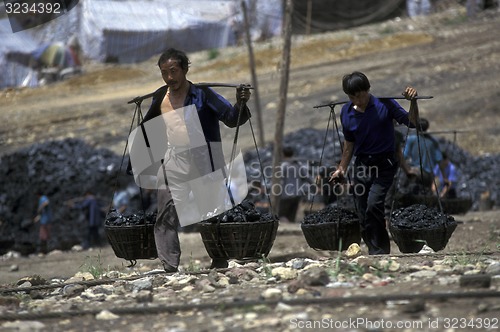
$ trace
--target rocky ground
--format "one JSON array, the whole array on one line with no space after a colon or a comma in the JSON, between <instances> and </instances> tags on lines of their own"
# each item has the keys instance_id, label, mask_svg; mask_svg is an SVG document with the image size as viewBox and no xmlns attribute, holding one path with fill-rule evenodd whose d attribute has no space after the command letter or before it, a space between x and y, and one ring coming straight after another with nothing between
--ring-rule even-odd
<instances>
[{"instance_id":1,"label":"rocky ground","mask_svg":"<svg viewBox=\"0 0 500 332\"><path fill-rule=\"evenodd\" d=\"M394 242L391 255L366 257L366 248L362 245L360 254L351 257L335 252L315 251L308 246L298 224L281 224L269 258L243 264L232 262L228 270L206 271L210 260L198 233L182 233L181 240L183 253L180 273L168 275L160 272L157 260L140 260L134 268L127 268L128 262L116 257L110 246L90 251L53 252L42 256L19 257L13 252L3 255L0 264L0 323L3 330L78 331L128 331L151 330L184 331L242 330L281 331L334 329L352 331L448 330L497 330L500 325L498 299L500 267L498 211L492 210L456 216L459 224L445 249L437 253L401 254ZM434 95L433 100L420 102L422 115L431 120L431 130L457 131L458 145L476 156L499 153L498 117L499 91L500 44L496 32L500 26L497 12L487 12L470 21L466 18L463 9L459 8L441 14L417 20L399 20L338 32L294 39L285 131L291 132L304 127L324 128L328 117L327 110L313 109L314 105L345 98L339 85L342 74L356 70L364 71L372 79L372 93L379 95L398 95L407 84L417 87L421 95ZM138 95L148 94L162 84L155 65L156 58L142 64L122 66L88 65L85 75L54 85L36 89L15 89L0 91L2 102L0 115L1 153L5 154L40 141L73 137L83 138L91 144L122 154L134 108L127 101ZM209 60L207 51L191 55L192 66L189 76L192 81L249 82L246 48L223 49L215 59ZM264 131L267 140L272 140L279 87L280 43L255 44ZM253 148L249 126L242 128L240 141L243 149ZM224 136L230 140L234 132L227 130ZM234 91L221 89L229 97Z\"/></svg>"},{"instance_id":2,"label":"rocky ground","mask_svg":"<svg viewBox=\"0 0 500 332\"><path fill-rule=\"evenodd\" d=\"M127 268L129 262L115 257L111 246L90 251L52 252L48 255L19 257L12 253L3 256L0 267L2 272L0 301L2 328L7 331L29 330L52 331L142 331L146 330L187 331L257 330L276 331L318 330L325 328L348 331L413 331L496 330L485 325L497 326L499 317L498 292L500 285L500 255L498 251L500 236L496 212L472 212L456 218L459 224L444 250L434 253L426 248L417 254L401 254L397 246L392 244L392 255L367 256L365 246L361 245L361 252L349 257L347 252L314 251L308 245L298 224L281 223L269 258L246 262L231 261L229 269L206 270L210 261L198 233L181 233L182 255L180 273L166 274L161 271L157 260L139 260L135 267ZM464 319L468 325L463 329Z\"/></svg>"}]
</instances>

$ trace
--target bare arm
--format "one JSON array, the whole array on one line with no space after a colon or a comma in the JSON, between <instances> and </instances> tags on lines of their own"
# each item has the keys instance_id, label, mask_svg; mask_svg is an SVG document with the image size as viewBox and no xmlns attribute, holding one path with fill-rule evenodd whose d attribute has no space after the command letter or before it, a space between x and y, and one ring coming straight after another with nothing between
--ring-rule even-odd
<instances>
[{"instance_id":1,"label":"bare arm","mask_svg":"<svg viewBox=\"0 0 500 332\"><path fill-rule=\"evenodd\" d=\"M443 188L441 193L440 194L441 197L445 197L452 185L448 178L446 176L446 166L444 160L441 160L438 165L439 165L439 168L442 175L443 181Z\"/></svg>"},{"instance_id":2,"label":"bare arm","mask_svg":"<svg viewBox=\"0 0 500 332\"><path fill-rule=\"evenodd\" d=\"M410 121L416 128L418 123L418 118L419 116L417 100L415 98L418 94L417 90L415 88L411 87L408 86L403 93L403 96L407 99L411 101L410 103L409 118ZM417 128L418 131L421 128Z\"/></svg>"},{"instance_id":3,"label":"bare arm","mask_svg":"<svg viewBox=\"0 0 500 332\"><path fill-rule=\"evenodd\" d=\"M346 141L344 141L343 150L341 160L337 170L331 174L329 181L332 182L341 182L344 180L345 172L346 172L353 155L354 147L354 142Z\"/></svg>"}]
</instances>

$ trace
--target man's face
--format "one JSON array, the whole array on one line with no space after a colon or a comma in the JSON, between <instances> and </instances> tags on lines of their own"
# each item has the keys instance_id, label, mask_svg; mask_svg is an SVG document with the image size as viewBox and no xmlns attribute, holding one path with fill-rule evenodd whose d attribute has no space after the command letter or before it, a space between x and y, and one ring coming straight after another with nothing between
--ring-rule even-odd
<instances>
[{"instance_id":1,"label":"man's face","mask_svg":"<svg viewBox=\"0 0 500 332\"><path fill-rule=\"evenodd\" d=\"M182 69L179 62L174 59L169 59L161 64L160 63L160 68L162 77L164 81L169 87L171 89L175 91L181 87L184 83L186 79L187 70Z\"/></svg>"},{"instance_id":2,"label":"man's face","mask_svg":"<svg viewBox=\"0 0 500 332\"><path fill-rule=\"evenodd\" d=\"M360 91L353 95L348 94L348 96L350 100L354 105L363 109L365 109L370 99L370 95L368 91Z\"/></svg>"}]
</instances>

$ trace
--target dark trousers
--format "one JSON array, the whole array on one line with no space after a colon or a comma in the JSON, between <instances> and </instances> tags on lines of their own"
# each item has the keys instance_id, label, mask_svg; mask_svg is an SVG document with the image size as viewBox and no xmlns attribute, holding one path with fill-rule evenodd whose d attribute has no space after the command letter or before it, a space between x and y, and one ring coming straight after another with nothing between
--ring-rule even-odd
<instances>
[{"instance_id":1,"label":"dark trousers","mask_svg":"<svg viewBox=\"0 0 500 332\"><path fill-rule=\"evenodd\" d=\"M357 157L354 166L354 193L356 200L356 207L360 222L362 238L367 246L370 254L385 254L390 253L390 241L386 227L384 211L384 206L386 195L392 185L395 173L398 167L397 163L393 157Z\"/></svg>"},{"instance_id":2,"label":"dark trousers","mask_svg":"<svg viewBox=\"0 0 500 332\"><path fill-rule=\"evenodd\" d=\"M279 209L279 217L283 217L287 218L289 222L295 222L297 212L299 204L300 204L301 199L300 195L296 197L285 197L281 198Z\"/></svg>"},{"instance_id":3,"label":"dark trousers","mask_svg":"<svg viewBox=\"0 0 500 332\"><path fill-rule=\"evenodd\" d=\"M84 249L87 249L91 247L100 246L100 242L99 227L98 225L94 226L90 226L88 227L88 231L87 238L83 245Z\"/></svg>"}]
</instances>

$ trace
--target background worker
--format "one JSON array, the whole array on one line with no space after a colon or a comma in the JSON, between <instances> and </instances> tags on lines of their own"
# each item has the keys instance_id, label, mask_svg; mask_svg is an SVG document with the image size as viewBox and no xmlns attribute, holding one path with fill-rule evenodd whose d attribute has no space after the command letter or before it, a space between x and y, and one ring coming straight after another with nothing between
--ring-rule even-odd
<instances>
[{"instance_id":1,"label":"background worker","mask_svg":"<svg viewBox=\"0 0 500 332\"><path fill-rule=\"evenodd\" d=\"M49 200L47 196L40 191L37 193L38 199L38 203L36 215L34 218L34 222L39 224L39 237L38 252L44 254L48 252L48 242L50 238L50 231L52 219L52 214Z\"/></svg>"},{"instance_id":2,"label":"background worker","mask_svg":"<svg viewBox=\"0 0 500 332\"><path fill-rule=\"evenodd\" d=\"M99 232L100 227L103 225L104 217L104 212L98 200L91 190L87 190L84 196L80 198L74 199L67 202L70 208L74 208L86 211L87 227L88 231L87 236L83 243L83 249L88 249L95 246L100 246L101 244Z\"/></svg>"},{"instance_id":3,"label":"background worker","mask_svg":"<svg viewBox=\"0 0 500 332\"><path fill-rule=\"evenodd\" d=\"M444 151L442 154L442 169L439 164L434 167L435 181L433 184L434 193L436 189L435 183L439 189L439 194L440 198L457 198L456 183L458 179L458 172L457 168L449 159L448 155ZM442 171L443 168L444 174Z\"/></svg>"},{"instance_id":4,"label":"background worker","mask_svg":"<svg viewBox=\"0 0 500 332\"><path fill-rule=\"evenodd\" d=\"M412 172L418 174L414 178L413 189L410 191L414 194L428 194L432 192L432 186L434 178L434 168L437 164L444 175L444 170L442 162L443 159L439 144L436 139L427 133L429 126L429 121L423 117L418 120L418 127L416 132L408 137L404 150L404 156L408 163L412 169ZM445 176L444 180L448 180Z\"/></svg>"},{"instance_id":5,"label":"background worker","mask_svg":"<svg viewBox=\"0 0 500 332\"><path fill-rule=\"evenodd\" d=\"M283 159L280 172L282 176L281 187L282 185L278 217L285 222L295 222L297 211L302 198L307 197L304 195L310 191L308 189L310 182L308 175L307 169L299 164L297 160L294 160L294 151L292 147L287 146L283 148Z\"/></svg>"},{"instance_id":6,"label":"background worker","mask_svg":"<svg viewBox=\"0 0 500 332\"><path fill-rule=\"evenodd\" d=\"M409 166L404 157L403 149L404 143L404 139L403 134L399 131L395 129L395 157L404 173L407 178L412 179L416 176L415 171ZM385 203L385 212L386 224L388 225L390 218L390 214L392 209L392 205L395 198L397 188L399 179L397 171L392 184L386 196Z\"/></svg>"}]
</instances>

